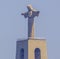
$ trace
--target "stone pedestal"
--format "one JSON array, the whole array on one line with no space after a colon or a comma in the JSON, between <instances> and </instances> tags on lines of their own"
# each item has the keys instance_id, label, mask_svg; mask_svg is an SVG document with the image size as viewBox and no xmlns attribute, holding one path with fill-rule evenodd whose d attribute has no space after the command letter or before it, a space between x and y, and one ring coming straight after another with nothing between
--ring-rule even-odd
<instances>
[{"instance_id":1,"label":"stone pedestal","mask_svg":"<svg viewBox=\"0 0 60 59\"><path fill-rule=\"evenodd\" d=\"M28 40L21 40L17 41L17 45L16 49L17 47L16 52L16 59L36 59L37 56L37 58L38 59L47 59L47 53L46 44L46 40L44 39L30 39ZM38 56L36 55L35 50L36 49L38 49L36 48L40 49L40 52L37 51L37 54L39 54ZM22 54L21 52L22 50ZM39 56L39 58L38 57Z\"/></svg>"}]
</instances>

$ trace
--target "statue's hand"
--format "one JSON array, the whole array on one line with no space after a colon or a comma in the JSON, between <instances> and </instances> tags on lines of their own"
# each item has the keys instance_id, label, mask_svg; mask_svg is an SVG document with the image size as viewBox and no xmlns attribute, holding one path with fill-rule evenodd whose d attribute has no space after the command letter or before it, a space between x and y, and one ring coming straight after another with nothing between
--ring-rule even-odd
<instances>
[{"instance_id":1,"label":"statue's hand","mask_svg":"<svg viewBox=\"0 0 60 59\"><path fill-rule=\"evenodd\" d=\"M21 13L21 15L24 15L26 13Z\"/></svg>"},{"instance_id":2,"label":"statue's hand","mask_svg":"<svg viewBox=\"0 0 60 59\"><path fill-rule=\"evenodd\" d=\"M28 16L27 11L26 13L21 13L21 15L23 15L26 19Z\"/></svg>"},{"instance_id":3,"label":"statue's hand","mask_svg":"<svg viewBox=\"0 0 60 59\"><path fill-rule=\"evenodd\" d=\"M40 11L37 11L37 15L35 16L39 16Z\"/></svg>"}]
</instances>

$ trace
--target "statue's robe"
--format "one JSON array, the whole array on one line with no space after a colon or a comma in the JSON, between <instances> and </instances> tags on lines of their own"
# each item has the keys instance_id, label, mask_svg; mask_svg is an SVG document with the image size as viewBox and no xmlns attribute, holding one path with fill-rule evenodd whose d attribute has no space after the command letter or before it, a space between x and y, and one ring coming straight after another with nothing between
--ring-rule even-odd
<instances>
[{"instance_id":1,"label":"statue's robe","mask_svg":"<svg viewBox=\"0 0 60 59\"><path fill-rule=\"evenodd\" d=\"M33 10L30 9L30 11L28 10L29 11L21 14L24 15L25 18L28 18L28 37L33 37L34 35L34 17L39 16L39 11Z\"/></svg>"}]
</instances>

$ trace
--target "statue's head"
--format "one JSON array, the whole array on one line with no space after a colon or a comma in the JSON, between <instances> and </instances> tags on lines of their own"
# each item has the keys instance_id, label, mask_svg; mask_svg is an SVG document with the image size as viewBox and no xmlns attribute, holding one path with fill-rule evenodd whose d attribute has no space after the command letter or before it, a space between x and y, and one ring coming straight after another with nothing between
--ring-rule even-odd
<instances>
[{"instance_id":1,"label":"statue's head","mask_svg":"<svg viewBox=\"0 0 60 59\"><path fill-rule=\"evenodd\" d=\"M30 5L27 5L28 11L29 11L33 10L32 5L28 4Z\"/></svg>"}]
</instances>

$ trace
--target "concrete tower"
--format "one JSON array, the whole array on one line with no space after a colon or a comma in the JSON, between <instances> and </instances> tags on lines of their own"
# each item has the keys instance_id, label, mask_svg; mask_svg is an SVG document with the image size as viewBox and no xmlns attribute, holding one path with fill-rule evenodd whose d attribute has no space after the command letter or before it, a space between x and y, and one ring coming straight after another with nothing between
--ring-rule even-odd
<instances>
[{"instance_id":1,"label":"concrete tower","mask_svg":"<svg viewBox=\"0 0 60 59\"><path fill-rule=\"evenodd\" d=\"M28 10L27 12L21 14L26 18L28 18L28 39L24 40L19 40L17 41L16 50L16 59L47 59L47 55L46 44L46 40L44 39L35 39L34 36L34 18L37 16L39 16L39 11L38 11L34 9L33 9L31 5L29 5L27 6Z\"/></svg>"}]
</instances>

